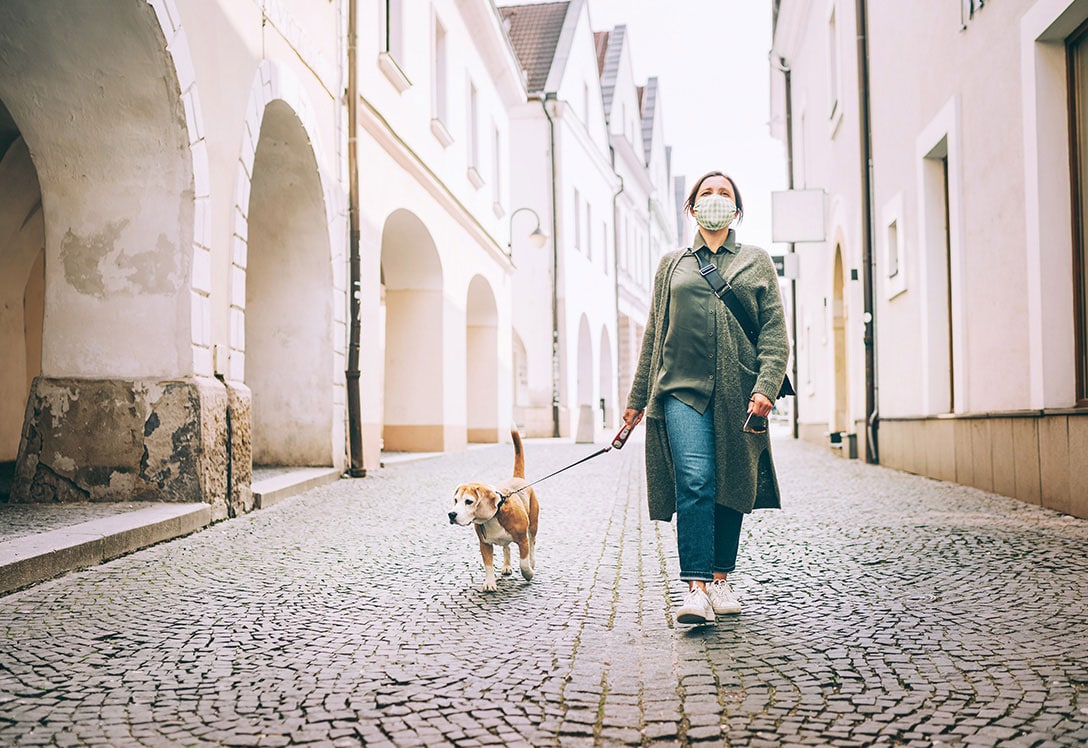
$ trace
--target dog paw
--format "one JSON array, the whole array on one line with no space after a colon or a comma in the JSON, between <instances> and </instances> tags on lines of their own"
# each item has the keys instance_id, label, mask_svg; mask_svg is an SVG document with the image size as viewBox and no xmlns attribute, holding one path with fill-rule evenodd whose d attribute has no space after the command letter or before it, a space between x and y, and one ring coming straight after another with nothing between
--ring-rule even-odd
<instances>
[{"instance_id":1,"label":"dog paw","mask_svg":"<svg viewBox=\"0 0 1088 748\"><path fill-rule=\"evenodd\" d=\"M501 570L501 574L505 576L511 575L513 572L512 566L504 566Z\"/></svg>"},{"instance_id":2,"label":"dog paw","mask_svg":"<svg viewBox=\"0 0 1088 748\"><path fill-rule=\"evenodd\" d=\"M534 572L532 568L526 565L521 567L521 573L523 577L526 581L530 581L534 577Z\"/></svg>"},{"instance_id":3,"label":"dog paw","mask_svg":"<svg viewBox=\"0 0 1088 748\"><path fill-rule=\"evenodd\" d=\"M481 586L481 591L486 592L493 592L497 591L497 584L493 581L486 582Z\"/></svg>"}]
</instances>

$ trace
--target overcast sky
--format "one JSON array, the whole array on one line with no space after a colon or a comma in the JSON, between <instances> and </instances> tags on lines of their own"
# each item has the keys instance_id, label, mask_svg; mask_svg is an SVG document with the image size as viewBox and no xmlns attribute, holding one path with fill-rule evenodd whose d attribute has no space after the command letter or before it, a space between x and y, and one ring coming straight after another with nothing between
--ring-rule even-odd
<instances>
[{"instance_id":1,"label":"overcast sky","mask_svg":"<svg viewBox=\"0 0 1088 748\"><path fill-rule=\"evenodd\" d=\"M672 145L673 175L685 177L687 188L700 175L715 168L734 176L745 203L745 219L738 231L738 239L778 252L785 248L771 245L770 191L785 189L785 145L771 138L769 128L769 70L768 53L771 46L771 2L751 0L587 0L593 31L608 30L621 23L627 26L636 80L642 85L650 75L658 78L662 96L666 143Z\"/></svg>"}]
</instances>

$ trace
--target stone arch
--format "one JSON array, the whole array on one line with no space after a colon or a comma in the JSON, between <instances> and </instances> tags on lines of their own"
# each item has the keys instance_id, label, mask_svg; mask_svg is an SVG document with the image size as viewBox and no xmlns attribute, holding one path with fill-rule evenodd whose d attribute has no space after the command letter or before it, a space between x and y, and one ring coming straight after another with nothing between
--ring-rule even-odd
<instances>
[{"instance_id":1,"label":"stone arch","mask_svg":"<svg viewBox=\"0 0 1088 748\"><path fill-rule=\"evenodd\" d=\"M587 316L582 314L579 322L578 335L577 362L576 404L578 408L576 435L576 442L592 442L595 428L595 420L593 412L594 374L594 366L593 343Z\"/></svg>"},{"instance_id":2,"label":"stone arch","mask_svg":"<svg viewBox=\"0 0 1088 748\"><path fill-rule=\"evenodd\" d=\"M836 242L834 250L833 271L831 282L832 292L830 302L831 306L829 320L832 345L833 395L831 406L830 432L842 431L849 432L853 430L849 418L849 363L846 282L846 269L844 265L842 244Z\"/></svg>"},{"instance_id":3,"label":"stone arch","mask_svg":"<svg viewBox=\"0 0 1088 748\"><path fill-rule=\"evenodd\" d=\"M600 348L598 374L598 415L605 429L616 425L615 420L618 405L614 402L614 389L617 374L613 362L613 353L610 333L607 325L602 325L600 333Z\"/></svg>"},{"instance_id":4,"label":"stone arch","mask_svg":"<svg viewBox=\"0 0 1088 748\"><path fill-rule=\"evenodd\" d=\"M513 330L512 335L513 385L512 383L513 402L516 413L530 404L529 380L528 375L528 355L526 347L521 337L517 332ZM516 417L517 422L521 425L521 419Z\"/></svg>"},{"instance_id":5,"label":"stone arch","mask_svg":"<svg viewBox=\"0 0 1088 748\"><path fill-rule=\"evenodd\" d=\"M299 80L290 70L264 59L254 71L238 160L231 251L229 378L234 398L249 403L253 463L260 465L341 465L346 424L342 416L346 396L343 360L346 350L346 320L335 309L346 298L344 196L326 158L314 109ZM275 269L280 257L298 268L303 288ZM289 339L296 355L284 358L277 339ZM278 304L280 298L290 299L292 304ZM256 277L250 264L258 261ZM274 154L287 155L281 163Z\"/></svg>"},{"instance_id":6,"label":"stone arch","mask_svg":"<svg viewBox=\"0 0 1088 748\"><path fill-rule=\"evenodd\" d=\"M224 514L221 470L210 467L214 447L202 444L221 427L218 401L223 388L214 381L193 379L211 375L208 163L195 74L180 17L169 0L118 0L105 5L46 0L13 0L0 4L0 98L30 152L40 191L40 220L43 228L41 370L30 391L12 496L16 500L206 499L217 517ZM105 435L89 446L88 433Z\"/></svg>"},{"instance_id":7,"label":"stone arch","mask_svg":"<svg viewBox=\"0 0 1088 748\"><path fill-rule=\"evenodd\" d=\"M451 440L446 432L443 369L445 357L443 270L437 248L430 232L417 215L405 209L396 209L388 216L382 229L381 254L385 325L384 338L383 449L387 451L444 451Z\"/></svg>"},{"instance_id":8,"label":"stone arch","mask_svg":"<svg viewBox=\"0 0 1088 748\"><path fill-rule=\"evenodd\" d=\"M8 470L13 468L18 451L26 402L33 381L41 372L41 339L44 320L44 223L41 210L41 191L29 150L6 110L0 101L0 350L5 351L0 361L0 464L10 463Z\"/></svg>"},{"instance_id":9,"label":"stone arch","mask_svg":"<svg viewBox=\"0 0 1088 748\"><path fill-rule=\"evenodd\" d=\"M466 411L467 441L471 443L496 443L499 438L498 407L499 385L498 322L497 306L493 289L482 275L475 275L469 284L466 308Z\"/></svg>"},{"instance_id":10,"label":"stone arch","mask_svg":"<svg viewBox=\"0 0 1088 748\"><path fill-rule=\"evenodd\" d=\"M325 195L310 137L295 111L283 99L273 98L263 109L249 185L245 270L244 380L252 396L252 458L255 465L332 465L336 418L333 384L336 379L331 244Z\"/></svg>"}]
</instances>

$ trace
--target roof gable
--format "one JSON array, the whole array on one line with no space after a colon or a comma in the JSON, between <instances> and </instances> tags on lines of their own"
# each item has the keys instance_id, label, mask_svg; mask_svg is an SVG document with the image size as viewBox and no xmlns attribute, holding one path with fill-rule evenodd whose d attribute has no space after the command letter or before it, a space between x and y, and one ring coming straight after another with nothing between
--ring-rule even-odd
<instances>
[{"instance_id":1,"label":"roof gable","mask_svg":"<svg viewBox=\"0 0 1088 748\"><path fill-rule=\"evenodd\" d=\"M530 92L543 90L554 61L559 40L570 3L565 0L561 2L506 6L498 9L506 27L509 38L527 78L527 88Z\"/></svg>"}]
</instances>

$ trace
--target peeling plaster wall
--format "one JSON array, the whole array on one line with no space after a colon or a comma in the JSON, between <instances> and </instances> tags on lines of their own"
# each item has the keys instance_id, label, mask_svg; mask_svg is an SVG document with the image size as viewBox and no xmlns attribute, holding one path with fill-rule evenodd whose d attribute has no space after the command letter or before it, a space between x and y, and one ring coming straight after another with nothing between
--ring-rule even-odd
<instances>
[{"instance_id":1,"label":"peeling plaster wall","mask_svg":"<svg viewBox=\"0 0 1088 748\"><path fill-rule=\"evenodd\" d=\"M39 380L35 380L26 413L24 430L11 500L39 502L148 500L210 503L215 519L228 516L227 465L227 389L215 379L195 378L183 381Z\"/></svg>"},{"instance_id":2,"label":"peeling plaster wall","mask_svg":"<svg viewBox=\"0 0 1088 748\"><path fill-rule=\"evenodd\" d=\"M108 4L63 2L59 0L6 0L0 6L0 95L32 152L41 187L46 236L46 317L42 369L45 376L135 379L185 376L192 372L190 297L193 227L193 173L185 118L173 65L153 9L142 0L114 0Z\"/></svg>"}]
</instances>

